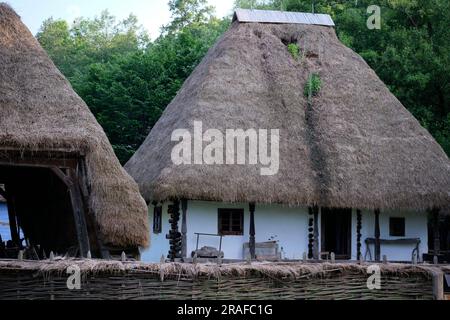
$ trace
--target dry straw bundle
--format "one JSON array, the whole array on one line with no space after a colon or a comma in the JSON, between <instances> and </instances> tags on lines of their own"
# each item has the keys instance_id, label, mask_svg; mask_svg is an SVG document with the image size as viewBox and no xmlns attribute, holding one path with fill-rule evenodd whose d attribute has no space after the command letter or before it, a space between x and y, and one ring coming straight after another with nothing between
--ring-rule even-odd
<instances>
[{"instance_id":1,"label":"dry straw bundle","mask_svg":"<svg viewBox=\"0 0 450 320\"><path fill-rule=\"evenodd\" d=\"M6 4L0 2L0 158L10 159L9 152L12 150L30 153L36 152L47 153L51 157L54 152L74 153L85 157L90 191L89 206L93 212L105 242L119 246L128 246L147 245L149 235L146 204L140 195L137 185L121 166L104 132L87 106L73 90L69 83L54 65L40 45L13 10Z\"/></svg>"}]
</instances>

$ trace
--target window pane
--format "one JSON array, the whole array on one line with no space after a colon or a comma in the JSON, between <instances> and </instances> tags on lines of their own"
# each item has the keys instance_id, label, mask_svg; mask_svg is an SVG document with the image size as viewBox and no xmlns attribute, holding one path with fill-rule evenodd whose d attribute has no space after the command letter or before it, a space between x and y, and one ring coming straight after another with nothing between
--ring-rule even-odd
<instances>
[{"instance_id":1,"label":"window pane","mask_svg":"<svg viewBox=\"0 0 450 320\"><path fill-rule=\"evenodd\" d=\"M227 222L223 223L222 224L222 230L227 231L231 230L230 229L230 224Z\"/></svg>"},{"instance_id":2,"label":"window pane","mask_svg":"<svg viewBox=\"0 0 450 320\"><path fill-rule=\"evenodd\" d=\"M405 236L405 218L403 218L391 217L389 222L390 222L389 226L390 230L390 236Z\"/></svg>"},{"instance_id":3,"label":"window pane","mask_svg":"<svg viewBox=\"0 0 450 320\"><path fill-rule=\"evenodd\" d=\"M236 232L240 232L241 230L240 225L232 225L232 231Z\"/></svg>"},{"instance_id":4,"label":"window pane","mask_svg":"<svg viewBox=\"0 0 450 320\"><path fill-rule=\"evenodd\" d=\"M243 215L244 209L218 209L219 229L219 234L227 235L242 235Z\"/></svg>"},{"instance_id":5,"label":"window pane","mask_svg":"<svg viewBox=\"0 0 450 320\"><path fill-rule=\"evenodd\" d=\"M233 217L232 220L232 224L235 225L240 225L241 223L241 217L239 216L237 217Z\"/></svg>"}]
</instances>

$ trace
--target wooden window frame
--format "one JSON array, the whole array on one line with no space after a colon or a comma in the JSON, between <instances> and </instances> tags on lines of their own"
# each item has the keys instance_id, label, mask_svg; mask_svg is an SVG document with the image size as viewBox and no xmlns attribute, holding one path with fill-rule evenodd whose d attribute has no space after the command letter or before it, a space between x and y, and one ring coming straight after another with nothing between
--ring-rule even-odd
<instances>
[{"instance_id":1,"label":"wooden window frame","mask_svg":"<svg viewBox=\"0 0 450 320\"><path fill-rule=\"evenodd\" d=\"M240 208L219 208L218 211L218 234L224 236L243 236L244 234L244 209ZM240 216L240 230L238 231L232 231L232 220L233 214L239 214ZM223 230L222 221L222 215L225 214L229 214L229 225L230 230Z\"/></svg>"},{"instance_id":2,"label":"wooden window frame","mask_svg":"<svg viewBox=\"0 0 450 320\"><path fill-rule=\"evenodd\" d=\"M405 217L390 217L389 220L389 235L393 237L405 237L406 235L406 221ZM396 231L396 227L394 227L394 224L399 223L401 222L402 224L403 225L400 227L401 226L397 227L401 229L397 230ZM395 232L401 230L403 232Z\"/></svg>"}]
</instances>

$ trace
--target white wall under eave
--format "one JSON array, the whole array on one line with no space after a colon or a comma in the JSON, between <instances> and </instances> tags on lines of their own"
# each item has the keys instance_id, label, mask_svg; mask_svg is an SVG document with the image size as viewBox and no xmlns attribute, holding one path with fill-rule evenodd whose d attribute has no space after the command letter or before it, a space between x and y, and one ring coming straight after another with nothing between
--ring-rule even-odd
<instances>
[{"instance_id":1,"label":"white wall under eave","mask_svg":"<svg viewBox=\"0 0 450 320\"><path fill-rule=\"evenodd\" d=\"M387 239L414 238L420 238L419 253L419 260L421 261L423 253L428 253L428 240L427 213L425 212L398 210L386 210L380 212L379 218L380 226L380 239ZM412 244L403 244L399 245L387 244L381 244L381 257L386 254L388 261L411 261L412 257L412 251L416 245ZM361 242L362 244L361 251L364 257L367 251L365 241L366 238L374 238L375 228L375 216L374 211L362 210L362 232ZM389 235L389 217L405 217L405 237L395 237ZM352 231L354 234L352 238L352 259L356 259L356 210L353 210L352 225ZM370 245L370 250L374 260L374 246ZM366 259L369 259L368 254Z\"/></svg>"},{"instance_id":2,"label":"white wall under eave","mask_svg":"<svg viewBox=\"0 0 450 320\"><path fill-rule=\"evenodd\" d=\"M283 248L284 257L288 259L301 259L303 255L308 249L308 208L290 208L277 205L256 205L255 214L255 238L257 242L272 241L278 241L279 249ZM196 247L197 237L194 233L203 233L218 234L218 208L244 208L244 234L239 236L224 236L222 242L222 249L226 259L243 259L243 244L249 241L249 203L237 203L233 204L201 201L188 201L187 216L187 254L189 258ZM169 242L166 238L170 228L168 211L168 202L163 205L162 224L162 232L158 234L153 234L153 206L149 205L149 222L151 227L150 248L141 249L141 260L148 262L159 262L162 255L167 256L169 249ZM199 248L206 246L219 247L220 237L199 236ZM181 229L181 219L178 227Z\"/></svg>"},{"instance_id":3,"label":"white wall under eave","mask_svg":"<svg viewBox=\"0 0 450 320\"><path fill-rule=\"evenodd\" d=\"M291 208L278 205L256 205L255 218L256 241L259 242L274 240L278 241L280 249L283 248L284 258L289 259L303 259L303 253L308 253L308 207L301 207Z\"/></svg>"},{"instance_id":4,"label":"white wall under eave","mask_svg":"<svg viewBox=\"0 0 450 320\"><path fill-rule=\"evenodd\" d=\"M11 240L10 228L8 224L9 222L8 212L7 208L7 204L3 202L0 202L0 234L3 241Z\"/></svg>"},{"instance_id":5,"label":"white wall under eave","mask_svg":"<svg viewBox=\"0 0 450 320\"><path fill-rule=\"evenodd\" d=\"M244 234L241 236L224 236L222 242L222 250L226 259L242 259L242 245L249 236L248 228L249 224L249 207L242 204L225 204L213 202L197 201L188 201L187 218L187 228L188 232L187 237L187 253L188 257L191 257L191 252L195 250L197 238L195 233L201 233L218 234L218 208L240 208L244 209ZM199 241L199 247L208 246L219 248L220 237L200 236Z\"/></svg>"},{"instance_id":6,"label":"white wall under eave","mask_svg":"<svg viewBox=\"0 0 450 320\"><path fill-rule=\"evenodd\" d=\"M169 240L166 239L166 235L167 235L170 229L168 209L168 203L164 203L162 210L162 232L157 234L153 233L153 214L154 206L149 204L148 211L148 215L150 230L150 246L147 248L141 250L141 260L147 262L158 262L161 260L161 256L167 257L169 249L170 249Z\"/></svg>"},{"instance_id":7,"label":"white wall under eave","mask_svg":"<svg viewBox=\"0 0 450 320\"><path fill-rule=\"evenodd\" d=\"M280 249L283 248L285 258L292 259L300 259L305 251L307 253L307 226L308 212L307 208L293 208L283 207L279 205L257 205L255 209L255 236L256 242L277 241ZM241 236L224 236L222 242L222 250L226 259L243 259L243 244L249 241L249 203L227 204L214 202L194 201L189 201L187 215L187 227L188 231L187 240L187 251L189 256L195 250L197 238L194 233L205 233L218 234L218 208L240 208L244 209L244 234ZM199 247L208 246L219 247L219 237L200 236Z\"/></svg>"},{"instance_id":8,"label":"white wall under eave","mask_svg":"<svg viewBox=\"0 0 450 320\"><path fill-rule=\"evenodd\" d=\"M255 237L257 242L261 242L273 240L278 241L279 247L283 249L285 259L301 259L304 252L308 252L308 208L304 207L291 208L279 205L267 205L257 204L255 210ZM243 259L243 244L249 241L249 207L248 203L229 204L225 203L200 201L188 201L187 216L187 254L189 258L196 247L196 232L218 234L218 208L244 208L244 234L240 236L223 236L222 249L226 259ZM427 214L422 212L400 211L380 211L380 225L381 239L395 239L399 237L389 237L389 217L405 217L405 238L421 238L420 251L420 259L422 254L428 252L427 239ZM169 242L166 238L170 228L167 202L163 205L162 220L162 232L158 234L153 234L153 205L149 206L149 220L151 228L151 247L141 251L142 260L148 262L159 262L162 255L167 256L169 249ZM389 261L410 261L413 244L401 245L382 244L381 249L381 255L387 255ZM364 257L366 251L365 238L374 238L374 211L362 210L361 244L362 243L361 251ZM351 241L351 259L356 260L357 247L356 234L356 209L352 209ZM206 246L219 247L219 237L200 236L199 248ZM321 216L319 211L319 234L320 230ZM374 259L374 249L371 245L372 256ZM181 219L178 227L181 228Z\"/></svg>"}]
</instances>

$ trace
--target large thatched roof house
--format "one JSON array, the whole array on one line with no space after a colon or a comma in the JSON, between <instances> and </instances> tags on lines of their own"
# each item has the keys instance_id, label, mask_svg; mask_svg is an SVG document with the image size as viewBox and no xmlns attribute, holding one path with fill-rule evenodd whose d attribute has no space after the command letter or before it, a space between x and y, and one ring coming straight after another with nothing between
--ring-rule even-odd
<instances>
[{"instance_id":1,"label":"large thatched roof house","mask_svg":"<svg viewBox=\"0 0 450 320\"><path fill-rule=\"evenodd\" d=\"M45 251L48 257L50 250L64 254L70 247L79 247L84 257L90 249L93 256L107 255L107 250L117 248L129 250L148 245L147 207L139 192L137 185L122 168L104 132L86 105L73 90L68 82L51 61L45 52L17 15L8 5L0 3L0 185L4 184L0 191L7 198L9 213L14 218L11 222L12 238L19 242L19 229L23 231L28 243Z\"/></svg>"},{"instance_id":2,"label":"large thatched roof house","mask_svg":"<svg viewBox=\"0 0 450 320\"><path fill-rule=\"evenodd\" d=\"M145 200L156 203L155 214L161 211L158 207L178 199L183 200L182 242L172 239L172 256L186 255L198 245L195 233L222 234L225 257L242 258L248 245L253 256L255 243L274 239L289 258L300 257L306 252L313 256L332 251L343 257L356 259L363 255L379 258L380 252L395 260L410 259L412 250L427 252L427 212L450 204L450 161L440 146L388 89L360 56L342 44L337 37L330 16L323 15L237 10L231 27L210 51L188 79L140 148L125 167L138 183ZM201 148L193 150L189 160L180 164L173 160L173 152L181 139L172 139L176 129L187 129L195 136L194 122L201 122L203 134L207 129L216 129L225 135L226 129L279 129L279 169L274 175L261 175L262 163L251 164L247 153L245 164L212 164L195 158ZM170 247L155 234L153 252L160 245L163 252ZM314 78L322 83L315 95L308 89ZM200 247L205 243L217 246L218 241L200 238ZM203 138L203 152L212 140ZM289 51L299 47L298 58ZM170 211L178 211L176 200ZM172 223L172 235L178 235Z\"/></svg>"}]
</instances>

